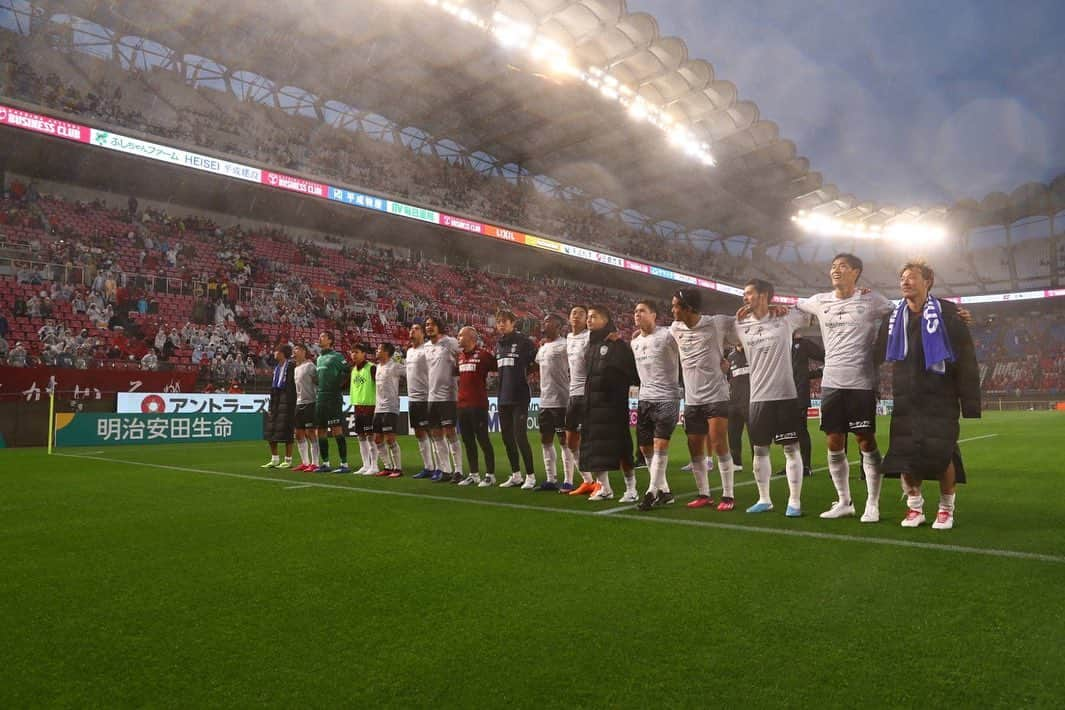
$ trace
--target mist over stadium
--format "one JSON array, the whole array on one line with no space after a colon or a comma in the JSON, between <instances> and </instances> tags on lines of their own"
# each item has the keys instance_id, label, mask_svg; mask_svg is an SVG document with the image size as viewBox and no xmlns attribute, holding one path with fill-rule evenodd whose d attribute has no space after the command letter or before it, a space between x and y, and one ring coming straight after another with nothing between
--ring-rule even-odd
<instances>
[{"instance_id":1,"label":"mist over stadium","mask_svg":"<svg viewBox=\"0 0 1065 710\"><path fill-rule=\"evenodd\" d=\"M1064 466L1057 460L1065 412L1065 150L1060 86L1062 11L1055 4L919 3L708 3L610 0L367 0L351 3L0 0L0 455L9 573L0 589L13 658L0 674L4 705L626 706L920 704L1056 706L1061 695L1058 591L1065 578ZM949 474L892 472L901 455L935 460L941 446ZM839 377L843 326L863 331L846 349L860 386ZM899 682L898 661L920 655L934 664L919 680ZM766 430L752 406L795 400ZM782 350L758 338L788 322ZM840 411L839 391L867 392ZM910 356L930 360L906 376Z\"/></svg>"}]
</instances>

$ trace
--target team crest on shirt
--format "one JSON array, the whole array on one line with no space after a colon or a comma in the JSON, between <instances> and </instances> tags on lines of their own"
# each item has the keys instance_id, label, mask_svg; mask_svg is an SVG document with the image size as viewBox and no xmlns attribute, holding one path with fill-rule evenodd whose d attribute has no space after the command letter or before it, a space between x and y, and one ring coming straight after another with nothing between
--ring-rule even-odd
<instances>
[{"instance_id":1,"label":"team crest on shirt","mask_svg":"<svg viewBox=\"0 0 1065 710\"><path fill-rule=\"evenodd\" d=\"M600 351L600 356L604 356L607 354L608 350L608 346L604 345L603 344L600 348L599 353Z\"/></svg>"}]
</instances>

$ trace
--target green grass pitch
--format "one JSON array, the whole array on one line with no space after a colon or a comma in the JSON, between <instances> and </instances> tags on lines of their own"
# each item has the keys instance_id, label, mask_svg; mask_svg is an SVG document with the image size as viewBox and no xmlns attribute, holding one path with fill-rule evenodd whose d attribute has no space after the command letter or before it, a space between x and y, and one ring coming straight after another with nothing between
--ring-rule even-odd
<instances>
[{"instance_id":1,"label":"green grass pitch","mask_svg":"<svg viewBox=\"0 0 1065 710\"><path fill-rule=\"evenodd\" d=\"M266 444L156 446L2 452L0 507L0 706L7 708L167 706L386 707L1062 707L1065 684L1065 467L1061 454L1065 414L1022 411L962 422L962 449L972 483L959 489L955 530L900 529L903 507L897 481L885 481L881 524L818 520L835 495L824 468L824 438L814 430L814 467L823 469L804 483L804 519L785 519L786 482L774 478L775 513L753 517L741 511L755 499L748 454L737 480L738 512L674 508L643 513L551 493L467 488L417 481L263 471ZM679 497L693 492L682 434L675 433L669 476ZM409 438L404 441L406 470L416 470L417 453ZM852 465L852 484L859 510L866 496ZM933 510L939 491L929 485L926 509ZM507 471L502 445L495 441L500 470ZM880 420L881 448L886 448L887 419Z\"/></svg>"}]
</instances>

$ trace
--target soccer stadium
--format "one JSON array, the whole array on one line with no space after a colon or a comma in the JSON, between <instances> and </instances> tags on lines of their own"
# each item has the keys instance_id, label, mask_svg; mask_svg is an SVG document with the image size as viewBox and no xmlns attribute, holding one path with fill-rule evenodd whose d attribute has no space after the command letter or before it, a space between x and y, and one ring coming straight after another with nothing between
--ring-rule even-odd
<instances>
[{"instance_id":1,"label":"soccer stadium","mask_svg":"<svg viewBox=\"0 0 1065 710\"><path fill-rule=\"evenodd\" d=\"M928 22L969 29L942 42L898 18L927 12L916 3L830 3L798 12L794 5L607 0L363 0L347 3L0 0L0 382L2 706L89 707L1062 707L1065 563L1065 146L1060 78L1065 14L1051 3L927 9ZM958 80L930 105L1001 83L1018 94L999 124L990 98L933 129L927 105L894 109L922 160L943 164L939 182L891 158L887 136L842 148L837 129L863 122L850 106L863 61L817 72L789 57L820 12L844 45L897 50L1000 54L984 85ZM741 75L779 108L807 89L831 106L816 116L769 118L722 66ZM996 137L970 131L962 160L947 160L965 125L1011 131L995 177L968 168ZM1038 82L1005 28L1057 40L1036 63L1059 81ZM913 60L900 84L950 82L949 70Z\"/></svg>"}]
</instances>

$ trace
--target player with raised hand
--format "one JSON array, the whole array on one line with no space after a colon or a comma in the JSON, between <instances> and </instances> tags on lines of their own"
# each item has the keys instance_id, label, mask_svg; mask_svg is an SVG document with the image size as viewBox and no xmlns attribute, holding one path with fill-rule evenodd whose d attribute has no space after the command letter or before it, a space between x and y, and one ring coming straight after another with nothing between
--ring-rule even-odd
<instances>
[{"instance_id":1,"label":"player with raised hand","mask_svg":"<svg viewBox=\"0 0 1065 710\"><path fill-rule=\"evenodd\" d=\"M716 458L722 480L722 498L716 509L730 512L735 507L733 466L728 439L729 386L722 367L724 343L735 342L735 322L731 315L701 315L701 293L695 288L683 288L673 295L671 309L674 320L669 331L677 343L684 381L684 421L693 473L698 491L697 497L687 505L692 509L712 505L707 467L707 441Z\"/></svg>"},{"instance_id":2,"label":"player with raised hand","mask_svg":"<svg viewBox=\"0 0 1065 710\"><path fill-rule=\"evenodd\" d=\"M779 316L769 311L774 292L773 284L761 279L751 279L744 287L744 305L736 316L737 333L748 359L750 371L749 433L754 449L754 477L758 488L759 500L747 509L747 513L762 513L774 510L769 488L771 477L770 445L779 444L784 450L789 496L786 514L789 518L802 516L801 496L803 476L798 427L806 423L798 421L797 394L791 364L791 349L794 332L808 324L810 318L799 310L789 310Z\"/></svg>"}]
</instances>

